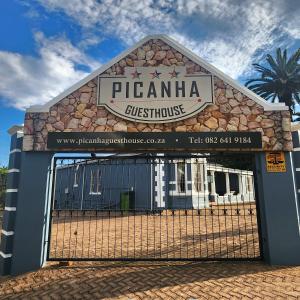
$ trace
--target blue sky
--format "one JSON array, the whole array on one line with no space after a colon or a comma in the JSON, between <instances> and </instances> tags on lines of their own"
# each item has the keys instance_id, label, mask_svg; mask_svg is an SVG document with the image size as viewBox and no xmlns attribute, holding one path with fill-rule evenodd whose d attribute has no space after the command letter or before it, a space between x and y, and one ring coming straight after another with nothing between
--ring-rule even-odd
<instances>
[{"instance_id":1,"label":"blue sky","mask_svg":"<svg viewBox=\"0 0 300 300\"><path fill-rule=\"evenodd\" d=\"M32 105L45 103L76 82L148 34L166 33L229 75L242 83L252 75L251 62L262 62L267 53L273 53L277 47L289 48L289 53L300 47L300 9L299 0L142 0L11 0L0 0L0 165L7 164L9 145L9 137L6 131L11 125L23 123L25 109Z\"/></svg>"}]
</instances>

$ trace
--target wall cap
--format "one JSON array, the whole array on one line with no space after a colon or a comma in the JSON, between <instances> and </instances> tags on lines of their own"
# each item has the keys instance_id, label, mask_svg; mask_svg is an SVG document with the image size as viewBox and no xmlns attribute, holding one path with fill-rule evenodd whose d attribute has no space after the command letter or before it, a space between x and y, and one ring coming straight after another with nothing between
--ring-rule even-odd
<instances>
[{"instance_id":1,"label":"wall cap","mask_svg":"<svg viewBox=\"0 0 300 300\"><path fill-rule=\"evenodd\" d=\"M11 136L15 134L19 135L18 136L18 137L23 136L23 132L24 126L22 125L14 125L7 130L7 131Z\"/></svg>"}]
</instances>

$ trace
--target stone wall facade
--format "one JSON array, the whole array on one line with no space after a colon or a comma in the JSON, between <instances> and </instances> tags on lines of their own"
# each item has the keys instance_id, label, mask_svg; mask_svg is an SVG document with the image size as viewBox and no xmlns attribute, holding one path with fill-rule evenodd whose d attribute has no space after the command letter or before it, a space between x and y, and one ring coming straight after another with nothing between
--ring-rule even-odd
<instances>
[{"instance_id":1,"label":"stone wall facade","mask_svg":"<svg viewBox=\"0 0 300 300\"><path fill-rule=\"evenodd\" d=\"M97 78L95 78L51 107L48 113L26 113L24 127L24 135L23 150L28 151L47 151L47 140L48 132L110 132L114 131L137 132L200 132L243 131L257 131L262 132L263 150L277 150L292 151L291 124L289 111L264 111L264 108L219 78L214 75L214 104L206 107L203 111L185 120L163 124L150 124L127 121L114 115L104 108L97 106ZM181 53L159 40L151 40L131 53L125 58L116 63L103 74L113 75L122 75L125 67L168 66L185 66L188 74L210 74L207 70L192 61Z\"/></svg>"}]
</instances>

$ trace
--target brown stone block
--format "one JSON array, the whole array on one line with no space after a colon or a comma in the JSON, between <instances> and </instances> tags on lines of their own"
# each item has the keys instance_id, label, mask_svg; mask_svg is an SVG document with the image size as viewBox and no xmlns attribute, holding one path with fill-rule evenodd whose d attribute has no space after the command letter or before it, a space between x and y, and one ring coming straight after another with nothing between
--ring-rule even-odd
<instances>
[{"instance_id":1,"label":"brown stone block","mask_svg":"<svg viewBox=\"0 0 300 300\"><path fill-rule=\"evenodd\" d=\"M141 67L145 65L146 61L147 60L137 60L135 61L134 62L134 67Z\"/></svg>"},{"instance_id":2,"label":"brown stone block","mask_svg":"<svg viewBox=\"0 0 300 300\"><path fill-rule=\"evenodd\" d=\"M152 59L154 56L155 52L152 50L150 50L146 52L146 61L152 60Z\"/></svg>"},{"instance_id":3,"label":"brown stone block","mask_svg":"<svg viewBox=\"0 0 300 300\"><path fill-rule=\"evenodd\" d=\"M249 129L254 129L260 127L260 124L256 122L249 122L248 125Z\"/></svg>"},{"instance_id":4,"label":"brown stone block","mask_svg":"<svg viewBox=\"0 0 300 300\"><path fill-rule=\"evenodd\" d=\"M268 137L272 137L276 134L275 133L273 128L268 128L264 129L264 134Z\"/></svg>"},{"instance_id":5,"label":"brown stone block","mask_svg":"<svg viewBox=\"0 0 300 300\"><path fill-rule=\"evenodd\" d=\"M134 64L134 63L132 59L130 58L126 58L126 62L127 66L132 66L133 68Z\"/></svg>"},{"instance_id":6,"label":"brown stone block","mask_svg":"<svg viewBox=\"0 0 300 300\"><path fill-rule=\"evenodd\" d=\"M273 120L269 119L263 119L263 121L262 119L260 123L262 127L263 128L272 128L275 124Z\"/></svg>"},{"instance_id":7,"label":"brown stone block","mask_svg":"<svg viewBox=\"0 0 300 300\"><path fill-rule=\"evenodd\" d=\"M284 141L284 143L283 150L288 151L292 151L293 149L293 145L292 141Z\"/></svg>"},{"instance_id":8,"label":"brown stone block","mask_svg":"<svg viewBox=\"0 0 300 300\"><path fill-rule=\"evenodd\" d=\"M212 111L211 114L214 118L219 119L220 118L224 118L225 117L224 114L219 111Z\"/></svg>"},{"instance_id":9,"label":"brown stone block","mask_svg":"<svg viewBox=\"0 0 300 300\"><path fill-rule=\"evenodd\" d=\"M226 103L222 105L220 105L220 112L227 114L225 113L231 113L229 112L233 113L231 106L227 103ZM239 109L239 113L241 113L240 109L238 107L234 108L237 109L237 108Z\"/></svg>"},{"instance_id":10,"label":"brown stone block","mask_svg":"<svg viewBox=\"0 0 300 300\"><path fill-rule=\"evenodd\" d=\"M187 131L187 127L184 125L180 125L182 126L177 126L175 129L176 132L186 132Z\"/></svg>"},{"instance_id":11,"label":"brown stone block","mask_svg":"<svg viewBox=\"0 0 300 300\"><path fill-rule=\"evenodd\" d=\"M192 118L187 119L184 121L185 125L192 125L197 124L198 120L197 122L197 118L194 117Z\"/></svg>"},{"instance_id":12,"label":"brown stone block","mask_svg":"<svg viewBox=\"0 0 300 300\"><path fill-rule=\"evenodd\" d=\"M133 127L127 127L127 131L130 132L139 132L137 128Z\"/></svg>"}]
</instances>

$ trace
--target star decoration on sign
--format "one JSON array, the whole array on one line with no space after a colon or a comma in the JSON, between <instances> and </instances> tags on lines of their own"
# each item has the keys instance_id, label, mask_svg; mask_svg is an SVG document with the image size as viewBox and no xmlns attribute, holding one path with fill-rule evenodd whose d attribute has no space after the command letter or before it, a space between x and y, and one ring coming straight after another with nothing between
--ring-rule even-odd
<instances>
[{"instance_id":1,"label":"star decoration on sign","mask_svg":"<svg viewBox=\"0 0 300 300\"><path fill-rule=\"evenodd\" d=\"M156 69L155 72L149 74L153 75L152 76L152 79L157 78L159 79L159 76L162 74L158 72L157 71Z\"/></svg>"},{"instance_id":2,"label":"star decoration on sign","mask_svg":"<svg viewBox=\"0 0 300 300\"><path fill-rule=\"evenodd\" d=\"M172 72L169 72L169 73L171 76L171 78L177 78L180 73L181 72L176 72L175 69L175 67Z\"/></svg>"},{"instance_id":3,"label":"star decoration on sign","mask_svg":"<svg viewBox=\"0 0 300 300\"><path fill-rule=\"evenodd\" d=\"M139 78L140 78L141 73L137 71L137 69L135 69L135 70L132 74L131 72L132 78L132 79Z\"/></svg>"}]
</instances>

